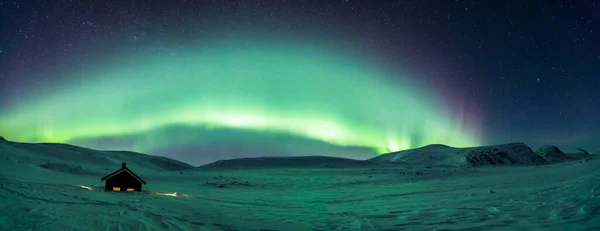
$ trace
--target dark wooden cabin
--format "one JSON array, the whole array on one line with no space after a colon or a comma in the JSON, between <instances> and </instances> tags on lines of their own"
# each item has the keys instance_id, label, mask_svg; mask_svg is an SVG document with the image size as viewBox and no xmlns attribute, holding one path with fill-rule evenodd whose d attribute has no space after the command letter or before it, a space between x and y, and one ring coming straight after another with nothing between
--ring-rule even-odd
<instances>
[{"instance_id":1,"label":"dark wooden cabin","mask_svg":"<svg viewBox=\"0 0 600 231\"><path fill-rule=\"evenodd\" d=\"M146 184L146 182L126 167L126 163L124 161L122 164L122 168L102 178L101 181L106 181L105 187L105 191L122 191L131 192L136 191L141 192L143 184Z\"/></svg>"}]
</instances>

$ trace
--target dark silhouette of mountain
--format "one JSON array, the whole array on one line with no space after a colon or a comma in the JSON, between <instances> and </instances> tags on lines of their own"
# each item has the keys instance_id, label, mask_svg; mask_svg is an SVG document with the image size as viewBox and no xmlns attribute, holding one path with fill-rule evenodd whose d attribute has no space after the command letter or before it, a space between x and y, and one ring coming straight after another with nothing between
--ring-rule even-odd
<instances>
[{"instance_id":1,"label":"dark silhouette of mountain","mask_svg":"<svg viewBox=\"0 0 600 231\"><path fill-rule=\"evenodd\" d=\"M539 155L547 161L552 163L561 162L567 161L575 159L567 155L563 152L557 147L552 145L548 145L550 146L545 146L538 149L536 152Z\"/></svg>"}]
</instances>

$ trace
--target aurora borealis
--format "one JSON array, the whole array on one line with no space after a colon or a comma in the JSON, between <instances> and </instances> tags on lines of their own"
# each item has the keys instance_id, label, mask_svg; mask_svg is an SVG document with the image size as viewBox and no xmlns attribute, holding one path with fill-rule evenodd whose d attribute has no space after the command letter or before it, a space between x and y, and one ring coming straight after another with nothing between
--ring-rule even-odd
<instances>
[{"instance_id":1,"label":"aurora borealis","mask_svg":"<svg viewBox=\"0 0 600 231\"><path fill-rule=\"evenodd\" d=\"M22 2L2 3L0 37L0 134L10 140L26 142L63 142L97 149L126 150L169 156L198 164L225 158L271 155L326 155L357 158L367 158L377 154L438 143L459 147L516 142L524 142L531 146L553 144L568 148L598 149L600 98L596 90L600 83L596 77L600 51L590 41L598 41L598 23L586 9L597 9L587 3L538 7L529 3L490 8L489 4L465 1L448 3L397 1L307 1L297 2L248 0L244 1L189 1L173 4L162 1L126 1L57 2L53 4ZM532 23L515 25L514 20Z\"/></svg>"},{"instance_id":2,"label":"aurora borealis","mask_svg":"<svg viewBox=\"0 0 600 231\"><path fill-rule=\"evenodd\" d=\"M442 110L440 103L427 94L428 89L420 89L409 81L394 82L387 76L392 74L344 51L329 50L323 47L273 42L248 44L235 41L221 41L202 47L181 47L170 56L146 54L116 54L118 58L107 64L76 71L71 79L59 87L61 92L41 92L2 116L2 132L19 141L38 142L62 142L145 133L155 137L154 130L165 127L185 125L190 126L252 130L270 133L283 133L343 146L358 146L372 148L381 153L417 147L433 143L442 143L457 146L477 145L479 141L461 126L460 119ZM195 137L188 139L165 137L151 142L138 141L129 149L151 153L155 149L203 138Z\"/></svg>"}]
</instances>

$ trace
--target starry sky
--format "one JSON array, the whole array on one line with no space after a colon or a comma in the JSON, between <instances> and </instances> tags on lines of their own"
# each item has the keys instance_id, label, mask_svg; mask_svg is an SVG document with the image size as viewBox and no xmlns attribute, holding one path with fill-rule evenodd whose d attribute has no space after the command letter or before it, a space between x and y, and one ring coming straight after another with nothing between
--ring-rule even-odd
<instances>
[{"instance_id":1,"label":"starry sky","mask_svg":"<svg viewBox=\"0 0 600 231\"><path fill-rule=\"evenodd\" d=\"M600 1L369 1L347 0L325 1L132 1L0 1L0 135L10 140L26 142L62 142L98 149L127 150L171 157L196 165L227 158L263 156L326 155L364 159L382 153L413 148L435 143L461 147L518 142L524 142L532 147L554 143L563 149L584 148L595 152L600 146Z\"/></svg>"}]
</instances>

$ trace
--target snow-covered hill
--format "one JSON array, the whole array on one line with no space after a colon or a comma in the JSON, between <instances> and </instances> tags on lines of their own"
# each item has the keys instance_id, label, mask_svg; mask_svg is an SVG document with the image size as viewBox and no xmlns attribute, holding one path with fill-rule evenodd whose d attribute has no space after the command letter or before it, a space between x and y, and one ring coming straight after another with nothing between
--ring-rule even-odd
<instances>
[{"instance_id":1,"label":"snow-covered hill","mask_svg":"<svg viewBox=\"0 0 600 231\"><path fill-rule=\"evenodd\" d=\"M451 166L436 166L430 163L457 163L456 156L465 161L469 154L494 156L487 151L504 152L517 163L535 163L526 149L519 145L503 147L487 147L464 150L436 145L418 150L404 151L410 155L383 155L399 164L385 164L328 157L256 158L224 161L197 168L169 159L125 152L104 152L58 144L25 144L0 141L0 230L241 230L288 230L343 231L417 230L557 230L600 230L600 158L589 157L584 159L547 165L529 166L525 164L470 168ZM143 193L118 193L102 191L101 177L119 168L122 161L148 182ZM525 153L525 160L513 156L517 153ZM477 163L491 163L485 159ZM461 155L448 155L457 151ZM491 158L496 163L500 158Z\"/></svg>"},{"instance_id":2,"label":"snow-covered hill","mask_svg":"<svg viewBox=\"0 0 600 231\"><path fill-rule=\"evenodd\" d=\"M130 166L151 170L162 170L166 171L190 169L194 167L185 163L164 157L148 155L139 153L123 151L99 151L75 146L66 144L46 143L21 143L5 141L0 141L0 151L5 162L21 162L33 165L42 166L51 169L59 168L58 165L63 165L76 167L79 166L87 166L91 168L87 170L103 170L109 168L113 168L123 162L131 163Z\"/></svg>"},{"instance_id":3,"label":"snow-covered hill","mask_svg":"<svg viewBox=\"0 0 600 231\"><path fill-rule=\"evenodd\" d=\"M279 168L288 168L292 169L297 168L353 168L378 167L387 166L381 163L370 161L357 160L344 158L321 156L303 156L299 157L268 157L242 158L217 161L213 163L201 166L198 168L205 169L221 170L244 169L256 169Z\"/></svg>"},{"instance_id":4,"label":"snow-covered hill","mask_svg":"<svg viewBox=\"0 0 600 231\"><path fill-rule=\"evenodd\" d=\"M472 166L495 165L538 165L547 163L548 162L532 151L529 147L522 143L513 143L509 144L465 148L455 148L443 145L430 145L420 148L396 152L380 155L369 160L379 162L401 162L421 166L425 165L446 166Z\"/></svg>"}]
</instances>

